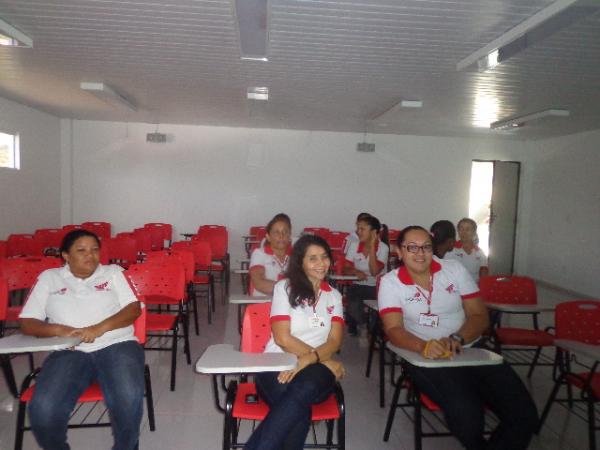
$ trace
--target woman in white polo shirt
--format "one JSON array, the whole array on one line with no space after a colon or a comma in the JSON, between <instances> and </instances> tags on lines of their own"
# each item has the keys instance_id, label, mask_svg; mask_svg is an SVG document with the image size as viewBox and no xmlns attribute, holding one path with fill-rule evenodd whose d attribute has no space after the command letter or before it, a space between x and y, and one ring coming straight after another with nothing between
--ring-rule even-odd
<instances>
[{"instance_id":1,"label":"woman in white polo shirt","mask_svg":"<svg viewBox=\"0 0 600 450\"><path fill-rule=\"evenodd\" d=\"M291 250L291 222L289 217L285 214L279 213L270 220L266 227L265 243L257 248L252 252L249 271L250 275L250 295L257 296L272 295L274 286L277 281L283 278L287 267Z\"/></svg>"},{"instance_id":2,"label":"woman in white polo shirt","mask_svg":"<svg viewBox=\"0 0 600 450\"><path fill-rule=\"evenodd\" d=\"M325 281L331 262L331 251L325 240L315 235L304 235L294 245L285 279L276 283L271 308L271 325L272 335L264 352L289 352L298 356L297 367L291 371L259 373L256 378L258 393L270 407L269 413L256 429L245 446L245 450L291 450L302 449L311 423L311 405L326 400L334 388L336 380L343 377L344 369L341 363L332 359L341 347L343 335L343 313L340 293Z\"/></svg>"},{"instance_id":3,"label":"woman in white polo shirt","mask_svg":"<svg viewBox=\"0 0 600 450\"><path fill-rule=\"evenodd\" d=\"M487 257L480 248L476 245L477 225L473 219L467 218L462 218L457 225L457 229L460 240L456 242L453 249L444 256L445 259L451 259L459 261L467 270L478 284L480 276L484 276L488 274Z\"/></svg>"},{"instance_id":4,"label":"woman in white polo shirt","mask_svg":"<svg viewBox=\"0 0 600 450\"><path fill-rule=\"evenodd\" d=\"M114 265L104 266L99 264L100 243L96 235L86 230L75 230L65 235L60 250L66 264L63 268L45 270L39 277L20 315L20 327L23 334L41 337L62 336L73 336L81 339L81 343L72 350L55 351L48 356L36 381L36 389L29 406L29 416L35 438L42 449L68 449L67 428L69 417L81 393L95 380L100 384L111 419L115 450L132 450L137 445L143 409L144 381L144 352L133 333L133 322L141 313L140 304L119 267Z\"/></svg>"},{"instance_id":5,"label":"woman in white polo shirt","mask_svg":"<svg viewBox=\"0 0 600 450\"><path fill-rule=\"evenodd\" d=\"M433 243L428 231L418 225L404 228L398 237L398 245L402 266L384 276L381 281L378 296L379 309L385 333L392 344L421 354L430 359L448 358L466 346L476 345L489 324L487 312L475 283L463 266L456 261L442 260L433 256ZM500 365L435 368L421 368L407 364L407 369L417 388L428 396L441 407L450 430L467 449L526 449L537 426L537 411L529 393L518 376L511 367L505 363ZM483 437L484 417L484 405L498 417L499 423L488 441Z\"/></svg>"},{"instance_id":6,"label":"woman in white polo shirt","mask_svg":"<svg viewBox=\"0 0 600 450\"><path fill-rule=\"evenodd\" d=\"M364 311L363 300L376 298L376 276L386 271L389 252L389 248L379 237L381 225L378 219L372 216L367 216L358 220L357 227L358 241L351 242L345 254L346 263L343 269L344 275L355 275L358 279L349 288L347 292L347 315L348 331L350 335L357 336L357 325L364 323Z\"/></svg>"}]
</instances>

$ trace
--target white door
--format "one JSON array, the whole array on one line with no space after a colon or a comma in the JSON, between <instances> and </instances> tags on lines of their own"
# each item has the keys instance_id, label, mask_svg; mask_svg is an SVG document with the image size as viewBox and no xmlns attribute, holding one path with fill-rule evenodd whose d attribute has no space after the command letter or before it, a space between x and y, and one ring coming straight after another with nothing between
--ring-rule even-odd
<instances>
[{"instance_id":1,"label":"white door","mask_svg":"<svg viewBox=\"0 0 600 450\"><path fill-rule=\"evenodd\" d=\"M494 161L493 183L490 210L490 223L489 252L488 263L491 274L502 274L509 275L513 273L517 216L517 209L519 186L520 162L512 162Z\"/></svg>"}]
</instances>

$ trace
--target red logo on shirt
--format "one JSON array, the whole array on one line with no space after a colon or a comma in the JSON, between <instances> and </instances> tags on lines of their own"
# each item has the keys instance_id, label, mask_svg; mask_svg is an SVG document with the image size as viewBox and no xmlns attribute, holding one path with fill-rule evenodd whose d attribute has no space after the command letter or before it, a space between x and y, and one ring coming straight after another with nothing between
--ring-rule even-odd
<instances>
[{"instance_id":1,"label":"red logo on shirt","mask_svg":"<svg viewBox=\"0 0 600 450\"><path fill-rule=\"evenodd\" d=\"M334 310L334 306L327 306L327 311L329 315L332 315Z\"/></svg>"},{"instance_id":2,"label":"red logo on shirt","mask_svg":"<svg viewBox=\"0 0 600 450\"><path fill-rule=\"evenodd\" d=\"M67 288L66 287L50 293L50 295L62 295L66 294L67 290Z\"/></svg>"},{"instance_id":3,"label":"red logo on shirt","mask_svg":"<svg viewBox=\"0 0 600 450\"><path fill-rule=\"evenodd\" d=\"M448 293L452 293L456 292L455 288L453 284L450 284L446 289L446 290Z\"/></svg>"},{"instance_id":4,"label":"red logo on shirt","mask_svg":"<svg viewBox=\"0 0 600 450\"><path fill-rule=\"evenodd\" d=\"M109 290L108 287L108 281L101 284L97 285L94 286L97 291L105 291Z\"/></svg>"},{"instance_id":5,"label":"red logo on shirt","mask_svg":"<svg viewBox=\"0 0 600 450\"><path fill-rule=\"evenodd\" d=\"M421 295L422 294L418 291L414 294L414 298L419 298Z\"/></svg>"}]
</instances>

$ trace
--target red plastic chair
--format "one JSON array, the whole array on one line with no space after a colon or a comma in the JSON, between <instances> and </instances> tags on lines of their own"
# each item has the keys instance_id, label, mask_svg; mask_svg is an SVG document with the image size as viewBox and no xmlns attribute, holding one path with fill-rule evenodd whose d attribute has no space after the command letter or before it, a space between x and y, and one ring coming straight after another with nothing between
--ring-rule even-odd
<instances>
[{"instance_id":1,"label":"red plastic chair","mask_svg":"<svg viewBox=\"0 0 600 450\"><path fill-rule=\"evenodd\" d=\"M153 240L153 248L160 249L165 248L165 242L167 242L166 247L170 247L172 239L172 225L165 223L147 223L143 227L152 230ZM160 234L160 242L158 242L158 237Z\"/></svg>"},{"instance_id":2,"label":"red plastic chair","mask_svg":"<svg viewBox=\"0 0 600 450\"><path fill-rule=\"evenodd\" d=\"M249 232L250 237L251 236L252 240L256 240L260 241L261 240L265 237L266 233L266 227L264 226L251 226Z\"/></svg>"},{"instance_id":3,"label":"red plastic chair","mask_svg":"<svg viewBox=\"0 0 600 450\"><path fill-rule=\"evenodd\" d=\"M333 252L343 252L344 242L345 244L346 239L349 234L348 232L338 231L330 231L327 238L327 241Z\"/></svg>"},{"instance_id":4,"label":"red plastic chair","mask_svg":"<svg viewBox=\"0 0 600 450\"><path fill-rule=\"evenodd\" d=\"M97 235L101 239L111 238L111 229L112 227L110 223L106 222L96 222L88 221L90 222L85 222L80 225L85 229L92 232Z\"/></svg>"},{"instance_id":5,"label":"red plastic chair","mask_svg":"<svg viewBox=\"0 0 600 450\"><path fill-rule=\"evenodd\" d=\"M38 255L50 254L54 255L58 255L59 250L64 233L62 229L37 229L34 234L34 240Z\"/></svg>"},{"instance_id":6,"label":"red plastic chair","mask_svg":"<svg viewBox=\"0 0 600 450\"><path fill-rule=\"evenodd\" d=\"M65 234L69 232L74 230L83 229L82 225L74 224L70 224L62 226L63 234Z\"/></svg>"},{"instance_id":7,"label":"red plastic chair","mask_svg":"<svg viewBox=\"0 0 600 450\"><path fill-rule=\"evenodd\" d=\"M0 338L4 336L5 322L6 322L9 303L8 290L8 286L7 282L4 278L0 277ZM18 398L18 391L12 367L10 355L0 355L0 364L8 387L12 395L16 398Z\"/></svg>"},{"instance_id":8,"label":"red plastic chair","mask_svg":"<svg viewBox=\"0 0 600 450\"><path fill-rule=\"evenodd\" d=\"M9 298L18 304L7 307L6 321L17 321L27 295L29 291L33 286L41 272L51 268L57 268L63 265L62 259L54 257L40 257L31 257L9 258L0 261L0 275L7 281L8 285Z\"/></svg>"},{"instance_id":9,"label":"red plastic chair","mask_svg":"<svg viewBox=\"0 0 600 450\"><path fill-rule=\"evenodd\" d=\"M31 234L11 234L7 240L7 250L6 255L7 257L24 256L33 256L37 254L34 240L34 236Z\"/></svg>"},{"instance_id":10,"label":"red plastic chair","mask_svg":"<svg viewBox=\"0 0 600 450\"><path fill-rule=\"evenodd\" d=\"M119 233L113 238L103 240L101 244L101 257L103 252L102 247L106 247L106 253L108 254L108 258L111 263L117 264L126 269L131 265L137 263L138 253L138 248L136 239L134 239L132 233Z\"/></svg>"},{"instance_id":11,"label":"red plastic chair","mask_svg":"<svg viewBox=\"0 0 600 450\"><path fill-rule=\"evenodd\" d=\"M35 390L35 385L31 386L31 383L39 373L41 369L37 369L26 377L22 384L17 417L17 423L14 450L22 450L24 432L31 430L31 427L25 425L25 419L27 407L27 403L31 400ZM148 416L149 427L152 432L156 430L151 380L149 366L146 364L144 368L144 375L146 403ZM98 383L92 383L83 393L78 399L78 403L91 403L104 401L104 397ZM142 307L142 314L138 317L134 323L134 332L139 342L143 345L146 341L146 310ZM111 422L98 422L94 423L86 423L70 424L68 428L77 428L106 427L111 426Z\"/></svg>"},{"instance_id":12,"label":"red plastic chair","mask_svg":"<svg viewBox=\"0 0 600 450\"><path fill-rule=\"evenodd\" d=\"M6 258L7 256L7 241L1 240L0 241L0 259Z\"/></svg>"},{"instance_id":13,"label":"red plastic chair","mask_svg":"<svg viewBox=\"0 0 600 450\"><path fill-rule=\"evenodd\" d=\"M255 384L247 382L239 383L233 379L228 386L226 399L223 450L243 447L242 443L237 442L239 420L263 420L269 410L268 405L258 396L258 403L247 403L246 399L249 394L257 395ZM345 449L345 409L343 391L338 383L335 392L326 401L312 406L312 421L325 421L327 425L327 443L315 444L317 448ZM247 307L244 316L241 343L241 351L258 353L263 351L271 335L270 320L270 303L264 304L252 304ZM333 443L333 433L335 421L337 424L337 443Z\"/></svg>"},{"instance_id":14,"label":"red plastic chair","mask_svg":"<svg viewBox=\"0 0 600 450\"><path fill-rule=\"evenodd\" d=\"M304 234L311 234L316 235L323 238L323 239L327 240L330 232L329 228L323 227L306 227L302 230Z\"/></svg>"},{"instance_id":15,"label":"red plastic chair","mask_svg":"<svg viewBox=\"0 0 600 450\"><path fill-rule=\"evenodd\" d=\"M137 243L137 247L140 259L142 260L148 252L152 251L152 233L150 229L144 228L135 228L132 233Z\"/></svg>"},{"instance_id":16,"label":"red plastic chair","mask_svg":"<svg viewBox=\"0 0 600 450\"><path fill-rule=\"evenodd\" d=\"M554 402L568 403L570 410L574 402L584 402L587 406L587 413L589 446L592 450L596 448L596 438L595 433L600 427L595 425L596 421L594 406L600 399L600 374L597 370L600 360L593 361L592 367L583 372L575 372L572 368L572 358L569 352L557 346L557 353L556 358L559 375L551 392L541 417L539 428L541 429L547 417ZM574 300L557 305L555 311L555 338L573 341L600 347L600 301L586 300ZM561 386L568 386L568 398L556 398ZM581 393L579 400L572 397L572 387L579 389Z\"/></svg>"},{"instance_id":17,"label":"red plastic chair","mask_svg":"<svg viewBox=\"0 0 600 450\"><path fill-rule=\"evenodd\" d=\"M188 251L192 253L194 264L194 274L192 280L194 307L196 309L196 304L195 300L197 295L201 295L207 299L207 315L208 323L212 324L212 315L215 310L214 287L214 277L211 271L212 258L212 254L210 246L206 241L193 240L191 241L181 241L173 243L171 247L172 251Z\"/></svg>"},{"instance_id":18,"label":"red plastic chair","mask_svg":"<svg viewBox=\"0 0 600 450\"><path fill-rule=\"evenodd\" d=\"M539 329L538 320L539 312L513 313L514 314L528 314L532 316L533 324L533 329L528 329L512 327L501 327L500 314L493 318L492 338L497 352L501 353L504 346L509 346L511 351L528 352L534 352L531 362L512 362L511 365L525 365L529 366L527 377L531 377L534 369L538 362L542 348L554 345L554 337L546 331ZM482 298L485 302L509 305L537 305L537 294L535 281L529 277L517 276L483 276L480 280L480 289ZM539 365L553 365L553 363L541 363Z\"/></svg>"},{"instance_id":19,"label":"red plastic chair","mask_svg":"<svg viewBox=\"0 0 600 450\"><path fill-rule=\"evenodd\" d=\"M172 339L172 344L170 348L145 346L145 350L166 351L171 351L171 369L170 390L175 391L176 373L177 347L179 338L184 338L184 351L188 365L191 363L188 316L185 306L185 278L184 269L178 264L133 264L124 272L137 293L146 305L156 305L168 307L173 306L177 307L177 312L168 311L157 313L147 312L146 328L148 337L163 337L170 334ZM183 334L179 334L179 323L183 325Z\"/></svg>"},{"instance_id":20,"label":"red plastic chair","mask_svg":"<svg viewBox=\"0 0 600 450\"><path fill-rule=\"evenodd\" d=\"M204 271L210 271L213 275L218 274L218 278L216 278L221 285L221 295L222 303L224 303L229 291L229 254L227 253L228 239L226 229L221 226L201 226L197 235L192 236L192 241L202 241L206 242L210 245L212 256L212 261L208 267L197 268L197 270Z\"/></svg>"}]
</instances>

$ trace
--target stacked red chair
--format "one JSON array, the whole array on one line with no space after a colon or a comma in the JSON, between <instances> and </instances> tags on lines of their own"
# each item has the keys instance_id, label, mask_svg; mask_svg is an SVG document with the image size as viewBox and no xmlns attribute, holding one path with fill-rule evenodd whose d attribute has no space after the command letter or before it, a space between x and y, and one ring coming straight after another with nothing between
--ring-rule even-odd
<instances>
[{"instance_id":1,"label":"stacked red chair","mask_svg":"<svg viewBox=\"0 0 600 450\"><path fill-rule=\"evenodd\" d=\"M83 228L97 235L101 239L111 238L111 228L112 228L111 224L107 222L93 221L83 222L81 225Z\"/></svg>"},{"instance_id":2,"label":"stacked red chair","mask_svg":"<svg viewBox=\"0 0 600 450\"><path fill-rule=\"evenodd\" d=\"M229 291L230 258L228 251L228 233L226 227L222 225L201 225L196 235L192 237L192 240L206 241L210 244L213 260L210 266L210 272L220 275L218 279L221 284L222 303L224 303Z\"/></svg>"},{"instance_id":3,"label":"stacked red chair","mask_svg":"<svg viewBox=\"0 0 600 450\"><path fill-rule=\"evenodd\" d=\"M30 234L10 234L7 240L7 244L6 257L33 256L37 253L35 244L34 239L34 235Z\"/></svg>"}]
</instances>

